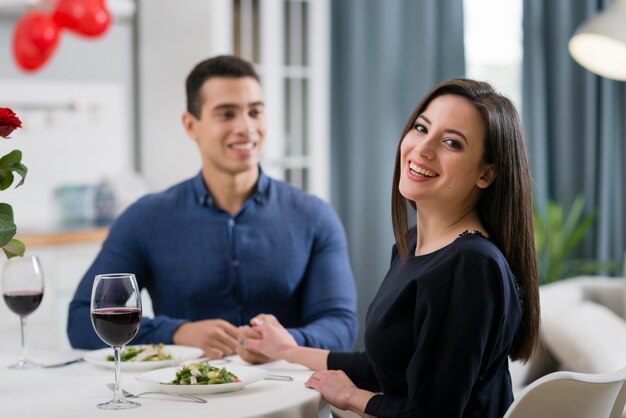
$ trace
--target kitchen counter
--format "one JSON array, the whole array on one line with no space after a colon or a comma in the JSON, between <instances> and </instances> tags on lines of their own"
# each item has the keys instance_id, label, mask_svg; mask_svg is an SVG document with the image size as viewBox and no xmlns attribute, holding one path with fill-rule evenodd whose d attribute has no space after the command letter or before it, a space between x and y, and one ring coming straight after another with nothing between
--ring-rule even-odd
<instances>
[{"instance_id":1,"label":"kitchen counter","mask_svg":"<svg viewBox=\"0 0 626 418\"><path fill-rule=\"evenodd\" d=\"M100 243L104 241L108 233L108 227L95 227L89 228L70 230L63 230L19 233L14 237L21 241L26 245L27 249L38 247L46 247L62 245L79 244Z\"/></svg>"}]
</instances>

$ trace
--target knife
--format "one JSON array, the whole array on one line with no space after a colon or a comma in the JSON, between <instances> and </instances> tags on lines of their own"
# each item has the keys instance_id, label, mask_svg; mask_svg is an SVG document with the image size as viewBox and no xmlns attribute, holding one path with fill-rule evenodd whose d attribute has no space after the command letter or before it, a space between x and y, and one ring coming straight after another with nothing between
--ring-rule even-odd
<instances>
[{"instance_id":1,"label":"knife","mask_svg":"<svg viewBox=\"0 0 626 418\"><path fill-rule=\"evenodd\" d=\"M75 359L67 361L60 363L51 364L47 365L42 365L42 368L54 368L61 367L69 365L76 363L82 362L85 360L82 358L77 358L79 359Z\"/></svg>"}]
</instances>

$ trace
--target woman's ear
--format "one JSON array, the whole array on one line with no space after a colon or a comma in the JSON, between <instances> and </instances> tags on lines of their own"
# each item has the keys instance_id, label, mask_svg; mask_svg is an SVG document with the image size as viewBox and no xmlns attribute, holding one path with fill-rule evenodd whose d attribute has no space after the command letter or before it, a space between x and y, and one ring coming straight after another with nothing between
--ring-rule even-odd
<instances>
[{"instance_id":1,"label":"woman's ear","mask_svg":"<svg viewBox=\"0 0 626 418\"><path fill-rule=\"evenodd\" d=\"M485 166L485 167L477 183L477 186L482 189L486 188L492 183L496 176L495 168L492 163Z\"/></svg>"}]
</instances>

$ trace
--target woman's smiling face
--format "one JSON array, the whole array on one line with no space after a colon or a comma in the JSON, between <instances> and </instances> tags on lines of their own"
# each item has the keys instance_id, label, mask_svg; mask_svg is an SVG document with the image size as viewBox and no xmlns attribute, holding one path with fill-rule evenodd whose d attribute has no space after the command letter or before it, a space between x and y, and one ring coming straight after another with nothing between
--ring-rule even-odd
<instances>
[{"instance_id":1,"label":"woman's smiling face","mask_svg":"<svg viewBox=\"0 0 626 418\"><path fill-rule=\"evenodd\" d=\"M404 136L400 149L401 163L401 174L398 191L406 198L415 202L419 206L419 202L436 202L448 208L474 206L478 200L480 189L485 188L490 184L494 176L493 166L483 161L486 127L482 116L477 108L463 97L447 94L433 99L422 113L417 116L413 128Z\"/></svg>"}]
</instances>

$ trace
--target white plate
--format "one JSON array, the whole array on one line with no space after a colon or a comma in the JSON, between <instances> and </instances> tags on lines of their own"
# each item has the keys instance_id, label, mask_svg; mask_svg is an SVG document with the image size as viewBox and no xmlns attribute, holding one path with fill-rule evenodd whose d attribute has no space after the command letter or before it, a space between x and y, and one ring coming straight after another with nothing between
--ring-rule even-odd
<instances>
[{"instance_id":1,"label":"white plate","mask_svg":"<svg viewBox=\"0 0 626 418\"><path fill-rule=\"evenodd\" d=\"M173 358L169 360L150 361L142 362L121 362L121 369L129 371L145 371L175 365L188 360L196 359L203 355L203 350L199 348L179 345L165 345L164 347L171 353ZM114 362L106 360L108 355L113 355L113 348L103 348L105 349L95 350L88 353L83 356L85 361L99 366L114 369ZM123 348L138 347L143 345L127 346Z\"/></svg>"},{"instance_id":2,"label":"white plate","mask_svg":"<svg viewBox=\"0 0 626 418\"><path fill-rule=\"evenodd\" d=\"M225 365L226 369L236 375L240 380L240 382L227 383L210 385L175 385L166 383L172 381L176 376L176 372L181 369L178 367L173 367L154 370L136 376L137 380L150 386L151 388L186 394L212 394L230 392L239 390L248 385L264 378L270 373L266 370L261 368L241 365Z\"/></svg>"}]
</instances>

